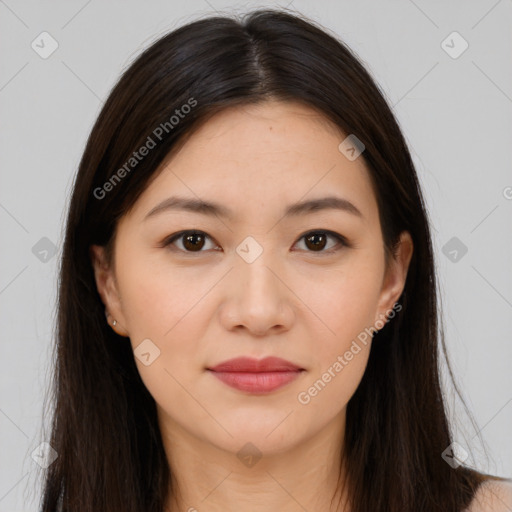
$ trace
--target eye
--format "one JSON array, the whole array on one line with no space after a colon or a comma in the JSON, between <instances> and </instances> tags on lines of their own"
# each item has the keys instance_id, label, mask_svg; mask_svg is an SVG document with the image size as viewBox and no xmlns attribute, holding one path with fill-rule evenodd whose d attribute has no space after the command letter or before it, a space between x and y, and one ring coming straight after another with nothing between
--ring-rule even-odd
<instances>
[{"instance_id":1,"label":"eye","mask_svg":"<svg viewBox=\"0 0 512 512\"><path fill-rule=\"evenodd\" d=\"M173 235L165 241L163 245L166 246L173 244L176 241L182 241L182 248L178 249L185 252L204 252L200 250L204 247L206 238L211 238L207 234L201 231L192 230L190 231L184 231L177 233Z\"/></svg>"},{"instance_id":2,"label":"eye","mask_svg":"<svg viewBox=\"0 0 512 512\"><path fill-rule=\"evenodd\" d=\"M306 247L309 252L327 253L328 254L335 252L342 247L349 247L349 244L344 237L331 231L320 230L307 232L299 238L299 241L304 239ZM205 247L205 240L212 238L204 232L197 230L190 230L188 231L182 231L170 236L162 244L163 247L172 245L179 241L182 247L177 246L177 249L183 252L194 253L205 252L201 250ZM338 245L331 246L328 250L324 250L327 244L329 238L336 240Z\"/></svg>"},{"instance_id":3,"label":"eye","mask_svg":"<svg viewBox=\"0 0 512 512\"><path fill-rule=\"evenodd\" d=\"M312 250L307 252L331 253L335 252L344 246L348 247L349 245L344 237L334 232L320 230L322 231L311 231L301 236L299 240L304 240L307 248ZM328 238L335 239L338 243L338 248L336 245L332 246L327 250L323 250L326 246Z\"/></svg>"}]
</instances>

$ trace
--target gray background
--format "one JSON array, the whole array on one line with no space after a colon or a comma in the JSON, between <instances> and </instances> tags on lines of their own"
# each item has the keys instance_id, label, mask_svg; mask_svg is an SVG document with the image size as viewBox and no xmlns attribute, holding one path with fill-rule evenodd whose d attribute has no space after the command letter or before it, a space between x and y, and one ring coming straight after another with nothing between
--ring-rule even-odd
<instances>
[{"instance_id":1,"label":"gray background","mask_svg":"<svg viewBox=\"0 0 512 512\"><path fill-rule=\"evenodd\" d=\"M241 11L267 5L297 9L337 34L355 50L386 93L408 141L424 190L432 221L448 345L458 382L477 423L473 425L463 413L447 387L447 399L454 416L458 443L474 451L469 460L488 472L512 476L512 379L511 374L512 336L512 148L512 0L452 1L305 1L231 3L220 0L158 1L56 1L52 2L0 0L0 101L2 125L0 144L0 227L3 241L0 256L0 434L0 512L35 511L38 496L37 465L30 455L42 441L41 422L43 393L46 388L55 316L57 271L70 186L89 132L103 102L121 71L157 37L192 19L217 11ZM50 48L50 39L40 40L45 30L58 42L58 49L45 60L31 47L33 41L46 51ZM470 47L455 59L464 42L448 35L457 30ZM478 434L482 435L490 457L486 458Z\"/></svg>"}]
</instances>

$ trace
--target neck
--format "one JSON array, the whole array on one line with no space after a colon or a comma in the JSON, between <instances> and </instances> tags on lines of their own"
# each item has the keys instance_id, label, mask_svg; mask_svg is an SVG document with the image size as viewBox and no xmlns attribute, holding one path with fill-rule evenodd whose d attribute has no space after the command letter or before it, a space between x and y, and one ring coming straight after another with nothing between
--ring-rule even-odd
<instances>
[{"instance_id":1,"label":"neck","mask_svg":"<svg viewBox=\"0 0 512 512\"><path fill-rule=\"evenodd\" d=\"M162 436L172 475L171 490L166 512L222 512L236 508L237 512L267 512L274 509L283 512L303 512L307 510L321 510L329 512L348 512L346 495L343 490L344 478L342 459L342 445L345 417L336 417L322 430L302 443L282 449L286 439L282 439L272 447L268 443L261 452L253 443L249 444L244 440L233 441L233 446L244 448L231 449L195 437L167 419L161 423ZM261 439L258 444L263 445Z\"/></svg>"}]
</instances>

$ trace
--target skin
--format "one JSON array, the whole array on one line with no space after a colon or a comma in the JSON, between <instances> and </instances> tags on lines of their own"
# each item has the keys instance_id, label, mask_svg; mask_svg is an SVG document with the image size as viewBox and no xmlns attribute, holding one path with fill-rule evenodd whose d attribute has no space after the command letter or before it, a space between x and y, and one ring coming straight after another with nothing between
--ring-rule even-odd
<instances>
[{"instance_id":1,"label":"skin","mask_svg":"<svg viewBox=\"0 0 512 512\"><path fill-rule=\"evenodd\" d=\"M396 256L386 268L383 241L375 195L362 156L351 162L337 148L346 135L315 110L297 103L272 102L228 109L206 122L163 167L159 174L117 226L113 266L106 264L102 246L90 247L98 290L119 335L126 336L134 349L148 337L161 353L148 367L135 357L142 380L157 403L159 423L173 478L169 511L224 511L236 508L241 512L329 510L339 472L347 404L357 388L365 370L371 343L360 344L360 352L305 405L296 397L319 379L349 348L358 335L391 312L403 289L413 249L410 234L403 232ZM271 354L289 360L305 369L295 381L267 395L253 395L227 387L204 368L244 354L260 359ZM190 212L167 211L144 220L145 215L160 202L174 194L214 201L236 212L232 220ZM324 210L283 219L284 207L298 201L323 197L333 194L348 199L362 212L362 218L340 210ZM208 234L200 251L186 251L182 237L168 247L161 247L163 239L182 230L201 230ZM308 244L303 235L324 229L343 235L352 246L346 248L333 238L328 238L324 249ZM254 238L264 251L250 264L235 251L248 235ZM262 457L250 467L240 461L236 453L248 454L246 443L253 443Z\"/></svg>"},{"instance_id":2,"label":"skin","mask_svg":"<svg viewBox=\"0 0 512 512\"><path fill-rule=\"evenodd\" d=\"M479 488L471 504L467 509L466 512L510 512L512 509L512 480L502 481L491 480L483 483Z\"/></svg>"}]
</instances>

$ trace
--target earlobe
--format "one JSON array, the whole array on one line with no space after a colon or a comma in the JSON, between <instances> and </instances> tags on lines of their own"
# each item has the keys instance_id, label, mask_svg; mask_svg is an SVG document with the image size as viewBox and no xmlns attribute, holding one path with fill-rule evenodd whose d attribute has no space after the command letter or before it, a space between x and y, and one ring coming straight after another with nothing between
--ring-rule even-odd
<instances>
[{"instance_id":1,"label":"earlobe","mask_svg":"<svg viewBox=\"0 0 512 512\"><path fill-rule=\"evenodd\" d=\"M95 245L91 245L89 251L91 262L93 267L96 285L98 292L105 307L106 321L116 333L122 336L129 336L123 326L125 325L120 298L112 268L111 268L106 260L105 249L103 246Z\"/></svg>"},{"instance_id":2,"label":"earlobe","mask_svg":"<svg viewBox=\"0 0 512 512\"><path fill-rule=\"evenodd\" d=\"M400 236L400 240L396 249L394 257L390 258L389 263L383 283L378 310L378 318L382 319L385 316L391 311L398 300L405 286L408 271L414 249L412 238L409 232L403 231Z\"/></svg>"}]
</instances>

